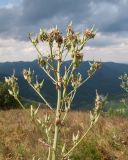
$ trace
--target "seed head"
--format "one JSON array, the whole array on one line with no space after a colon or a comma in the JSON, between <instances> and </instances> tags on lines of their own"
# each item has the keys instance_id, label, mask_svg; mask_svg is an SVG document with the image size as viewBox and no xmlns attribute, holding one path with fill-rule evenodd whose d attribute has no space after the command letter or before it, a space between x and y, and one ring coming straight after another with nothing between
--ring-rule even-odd
<instances>
[{"instance_id":1,"label":"seed head","mask_svg":"<svg viewBox=\"0 0 128 160\"><path fill-rule=\"evenodd\" d=\"M75 75L72 75L71 82L72 87L76 88L77 87L79 86L82 80L82 75L79 73Z\"/></svg>"},{"instance_id":2,"label":"seed head","mask_svg":"<svg viewBox=\"0 0 128 160\"><path fill-rule=\"evenodd\" d=\"M72 23L70 23L67 27L67 31L66 29L67 33L67 37L69 35L73 35L74 33L72 25Z\"/></svg>"},{"instance_id":3,"label":"seed head","mask_svg":"<svg viewBox=\"0 0 128 160\"><path fill-rule=\"evenodd\" d=\"M95 105L95 111L98 112L101 110L102 110L103 107L106 101L106 97L102 96L104 95L99 95L96 90L96 94Z\"/></svg>"},{"instance_id":4,"label":"seed head","mask_svg":"<svg viewBox=\"0 0 128 160\"><path fill-rule=\"evenodd\" d=\"M29 67L29 70L24 69L23 72L24 79L28 81L30 84L32 81L33 76L32 78L33 75Z\"/></svg>"},{"instance_id":5,"label":"seed head","mask_svg":"<svg viewBox=\"0 0 128 160\"><path fill-rule=\"evenodd\" d=\"M125 74L119 77L119 80L120 78L122 82L120 86L127 92L128 92L128 74L125 73Z\"/></svg>"},{"instance_id":6,"label":"seed head","mask_svg":"<svg viewBox=\"0 0 128 160\"><path fill-rule=\"evenodd\" d=\"M39 58L38 56L38 64L42 67L46 66L47 62L44 58L40 56Z\"/></svg>"},{"instance_id":7,"label":"seed head","mask_svg":"<svg viewBox=\"0 0 128 160\"><path fill-rule=\"evenodd\" d=\"M39 38L42 42L47 41L48 41L48 36L47 32L43 31L45 30L40 29Z\"/></svg>"},{"instance_id":8,"label":"seed head","mask_svg":"<svg viewBox=\"0 0 128 160\"><path fill-rule=\"evenodd\" d=\"M85 31L84 34L86 37L86 38L91 39L95 37L96 33L95 31L91 30L89 30L89 29Z\"/></svg>"},{"instance_id":9,"label":"seed head","mask_svg":"<svg viewBox=\"0 0 128 160\"><path fill-rule=\"evenodd\" d=\"M86 72L88 72L88 76L92 76L94 72L100 69L101 67L101 63L99 62L92 62L94 63L89 63L90 67L88 71Z\"/></svg>"},{"instance_id":10,"label":"seed head","mask_svg":"<svg viewBox=\"0 0 128 160\"><path fill-rule=\"evenodd\" d=\"M14 73L12 76L7 78L8 77L5 77L5 81L8 85L9 86L9 90L8 90L10 95L14 96L15 99L19 94L19 89L17 81L18 80L15 76Z\"/></svg>"}]
</instances>

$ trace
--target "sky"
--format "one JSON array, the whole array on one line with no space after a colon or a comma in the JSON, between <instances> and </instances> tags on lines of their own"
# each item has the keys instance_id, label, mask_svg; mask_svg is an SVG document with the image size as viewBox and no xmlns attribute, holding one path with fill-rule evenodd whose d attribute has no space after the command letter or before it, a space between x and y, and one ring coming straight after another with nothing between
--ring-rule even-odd
<instances>
[{"instance_id":1,"label":"sky","mask_svg":"<svg viewBox=\"0 0 128 160\"><path fill-rule=\"evenodd\" d=\"M91 40L85 47L83 52L85 56L84 60L93 60L110 61L122 63L128 63L128 0L0 0L0 62L11 61L31 61L37 58L37 54L34 48L28 39L28 33L31 32L35 34L38 33L40 28L44 28L49 29L56 26L56 25L64 32L68 23L72 21L75 31L78 32L84 31L87 28L91 28L93 25L97 31L97 34L94 40ZM47 49L44 47L43 52Z\"/></svg>"}]
</instances>

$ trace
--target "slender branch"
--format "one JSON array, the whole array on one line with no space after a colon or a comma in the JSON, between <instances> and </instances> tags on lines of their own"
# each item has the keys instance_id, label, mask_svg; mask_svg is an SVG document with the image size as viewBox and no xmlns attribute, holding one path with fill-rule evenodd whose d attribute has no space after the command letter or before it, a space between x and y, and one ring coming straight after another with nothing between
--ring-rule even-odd
<instances>
[{"instance_id":1,"label":"slender branch","mask_svg":"<svg viewBox=\"0 0 128 160\"><path fill-rule=\"evenodd\" d=\"M50 160L51 156L51 148L49 147L47 160Z\"/></svg>"},{"instance_id":2,"label":"slender branch","mask_svg":"<svg viewBox=\"0 0 128 160\"><path fill-rule=\"evenodd\" d=\"M55 70L55 66L53 54L52 48L50 44L49 44L51 56L52 60L52 64L54 75L55 79L57 79L57 76Z\"/></svg>"},{"instance_id":3,"label":"slender branch","mask_svg":"<svg viewBox=\"0 0 128 160\"><path fill-rule=\"evenodd\" d=\"M87 38L82 44L78 50L81 51L83 48L85 44L89 39Z\"/></svg>"},{"instance_id":4,"label":"slender branch","mask_svg":"<svg viewBox=\"0 0 128 160\"><path fill-rule=\"evenodd\" d=\"M62 48L61 53L63 53L65 48L65 43Z\"/></svg>"},{"instance_id":5,"label":"slender branch","mask_svg":"<svg viewBox=\"0 0 128 160\"><path fill-rule=\"evenodd\" d=\"M69 84L71 77L75 69L74 68L73 66L69 76L67 84ZM70 69L73 64L72 62L68 69L69 71Z\"/></svg>"},{"instance_id":6,"label":"slender branch","mask_svg":"<svg viewBox=\"0 0 128 160\"><path fill-rule=\"evenodd\" d=\"M51 147L49 147L47 160L50 160L51 156L51 149L52 151ZM47 133L47 140L50 145L51 145L51 139L49 135L49 133Z\"/></svg>"},{"instance_id":7,"label":"slender branch","mask_svg":"<svg viewBox=\"0 0 128 160\"><path fill-rule=\"evenodd\" d=\"M42 58L42 53L41 52L37 46L38 45L34 45L34 46L36 49L40 57L41 56ZM54 70L54 68L51 64L47 62L47 64L52 68L50 69Z\"/></svg>"},{"instance_id":8,"label":"slender branch","mask_svg":"<svg viewBox=\"0 0 128 160\"><path fill-rule=\"evenodd\" d=\"M90 126L80 139L70 150L66 153L62 159L65 158L71 154L69 153L73 153L72 152L82 141L86 136L91 129L92 129L93 125L91 124Z\"/></svg>"},{"instance_id":9,"label":"slender branch","mask_svg":"<svg viewBox=\"0 0 128 160\"><path fill-rule=\"evenodd\" d=\"M52 106L51 108L51 106L45 99L41 94L41 93L36 90L34 86L30 83L29 84L40 97L51 110L54 110Z\"/></svg>"},{"instance_id":10,"label":"slender branch","mask_svg":"<svg viewBox=\"0 0 128 160\"><path fill-rule=\"evenodd\" d=\"M41 67L48 76L55 82L57 82L53 79L55 78L51 78L53 77L48 73L44 67ZM43 57L42 56L42 55L38 47L36 46L38 45L34 45L36 49L39 54L39 56ZM51 66L51 64L47 62L48 66L49 65L53 71L56 70L52 67L54 66Z\"/></svg>"},{"instance_id":11,"label":"slender branch","mask_svg":"<svg viewBox=\"0 0 128 160\"><path fill-rule=\"evenodd\" d=\"M22 109L26 109L25 108L24 106L18 98L19 97L14 97L20 105L22 108Z\"/></svg>"},{"instance_id":12,"label":"slender branch","mask_svg":"<svg viewBox=\"0 0 128 160\"><path fill-rule=\"evenodd\" d=\"M44 67L41 67L41 68L48 76L55 84L56 82L56 80L48 73Z\"/></svg>"},{"instance_id":13,"label":"slender branch","mask_svg":"<svg viewBox=\"0 0 128 160\"><path fill-rule=\"evenodd\" d=\"M64 63L65 59L67 56L68 52L67 52L60 64L61 65ZM61 53L64 53L65 45L63 45Z\"/></svg>"},{"instance_id":14,"label":"slender branch","mask_svg":"<svg viewBox=\"0 0 128 160\"><path fill-rule=\"evenodd\" d=\"M69 76L68 76L70 69L71 68L73 64L73 62L71 62L71 63L66 71L67 73L66 72L67 76L68 77L70 77L68 79L65 87L64 88L63 92L62 105L61 107L63 107L64 99L66 97L65 94L66 94L68 85L70 81L70 79L74 70L73 67L72 70L73 71L71 71Z\"/></svg>"},{"instance_id":15,"label":"slender branch","mask_svg":"<svg viewBox=\"0 0 128 160\"><path fill-rule=\"evenodd\" d=\"M71 94L80 87L85 83L93 76L96 71L95 71L92 73L93 74L89 76L84 80L75 88L71 91L69 92L67 96L69 96Z\"/></svg>"},{"instance_id":16,"label":"slender branch","mask_svg":"<svg viewBox=\"0 0 128 160\"><path fill-rule=\"evenodd\" d=\"M72 61L69 66L67 70L67 72L69 72L71 67L72 67L73 63L73 61Z\"/></svg>"},{"instance_id":17,"label":"slender branch","mask_svg":"<svg viewBox=\"0 0 128 160\"><path fill-rule=\"evenodd\" d=\"M68 108L70 108L72 102L75 96L76 92L76 90L75 90L72 97L70 104L69 102ZM66 118L68 113L68 111L66 111L62 119L62 121L63 123Z\"/></svg>"},{"instance_id":18,"label":"slender branch","mask_svg":"<svg viewBox=\"0 0 128 160\"><path fill-rule=\"evenodd\" d=\"M68 50L65 54L64 58L61 64L63 64L68 54Z\"/></svg>"}]
</instances>

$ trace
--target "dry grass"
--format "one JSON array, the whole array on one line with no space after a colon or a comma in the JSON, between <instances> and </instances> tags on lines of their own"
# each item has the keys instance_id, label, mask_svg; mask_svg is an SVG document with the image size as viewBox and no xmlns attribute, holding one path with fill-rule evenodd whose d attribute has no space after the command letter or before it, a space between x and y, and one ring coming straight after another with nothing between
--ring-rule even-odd
<instances>
[{"instance_id":1,"label":"dry grass","mask_svg":"<svg viewBox=\"0 0 128 160\"><path fill-rule=\"evenodd\" d=\"M16 109L18 110L0 111L0 160L32 160L32 156L36 156L36 159L41 158L41 160L46 160L45 156L47 148L45 149L43 145L38 142L38 140L41 136L37 129L31 121L29 115L29 110L25 111ZM98 123L89 134L85 141L79 146L79 150L75 152L73 160L100 160L128 160L128 120L124 118L116 117L111 118L104 115L102 115ZM71 141L72 133L79 130L81 134L89 125L89 114L85 112L71 112L68 117L62 129L61 133L65 142L67 142L69 147L71 145ZM44 114L49 111L41 109L39 114L42 118Z\"/></svg>"}]
</instances>

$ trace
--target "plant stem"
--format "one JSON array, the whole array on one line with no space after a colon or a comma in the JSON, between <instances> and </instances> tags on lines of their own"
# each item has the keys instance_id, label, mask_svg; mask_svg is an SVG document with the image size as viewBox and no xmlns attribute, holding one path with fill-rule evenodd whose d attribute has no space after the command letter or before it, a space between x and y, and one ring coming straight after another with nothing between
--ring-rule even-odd
<instances>
[{"instance_id":1,"label":"plant stem","mask_svg":"<svg viewBox=\"0 0 128 160\"><path fill-rule=\"evenodd\" d=\"M44 67L41 67L41 68L48 76L54 83L56 83L55 79L48 73Z\"/></svg>"},{"instance_id":2,"label":"plant stem","mask_svg":"<svg viewBox=\"0 0 128 160\"><path fill-rule=\"evenodd\" d=\"M48 156L47 160L50 160L51 154L51 148L49 146Z\"/></svg>"},{"instance_id":3,"label":"plant stem","mask_svg":"<svg viewBox=\"0 0 128 160\"><path fill-rule=\"evenodd\" d=\"M18 98L16 97L14 97L20 105L22 108L22 109L26 109L25 108Z\"/></svg>"},{"instance_id":4,"label":"plant stem","mask_svg":"<svg viewBox=\"0 0 128 160\"><path fill-rule=\"evenodd\" d=\"M62 106L60 107L63 107L65 96L66 98L67 90L68 86L72 75L74 70L72 66L73 64L74 63L71 63L66 71L67 73L65 74L67 74L69 78L68 77L67 83L63 90L63 94L61 95L63 95L62 102ZM70 68L72 67L72 69L70 73L70 76L69 74Z\"/></svg>"},{"instance_id":5,"label":"plant stem","mask_svg":"<svg viewBox=\"0 0 128 160\"><path fill-rule=\"evenodd\" d=\"M85 39L81 46L80 46L79 50L80 52L83 48L85 44L89 39L87 39L89 38Z\"/></svg>"},{"instance_id":6,"label":"plant stem","mask_svg":"<svg viewBox=\"0 0 128 160\"><path fill-rule=\"evenodd\" d=\"M53 53L52 47L49 43L51 57L52 59L52 64L54 75L55 79L57 79L57 76L55 70L55 66Z\"/></svg>"},{"instance_id":7,"label":"plant stem","mask_svg":"<svg viewBox=\"0 0 128 160\"><path fill-rule=\"evenodd\" d=\"M52 76L46 71L44 67L41 67L48 76L55 82L56 82ZM38 53L38 55L42 57L42 56L41 52L37 46L38 45L34 45L34 46L36 49ZM47 62L47 63L51 68L54 72L54 68L55 67L51 66L51 64Z\"/></svg>"},{"instance_id":8,"label":"plant stem","mask_svg":"<svg viewBox=\"0 0 128 160\"><path fill-rule=\"evenodd\" d=\"M72 102L75 96L76 92L77 91L74 91L73 96L72 96L70 104L69 103L68 108L70 108ZM66 111L62 119L62 121L63 123L66 118L68 113L68 111Z\"/></svg>"},{"instance_id":9,"label":"plant stem","mask_svg":"<svg viewBox=\"0 0 128 160\"><path fill-rule=\"evenodd\" d=\"M52 111L53 109L51 106L45 99L41 94L41 93L36 90L34 86L30 83L29 84L35 91L45 103Z\"/></svg>"},{"instance_id":10,"label":"plant stem","mask_svg":"<svg viewBox=\"0 0 128 160\"><path fill-rule=\"evenodd\" d=\"M59 118L60 114L59 112L61 105L61 89L60 74L60 68L61 62L62 61L58 60L57 67L57 79L59 87L58 86L57 93L58 95L57 100L57 104L56 115L55 120L59 119L60 117ZM55 121L55 130L53 144L53 145L52 160L56 160L57 145L58 139L58 135L59 127L57 123ZM60 55L60 50L59 52L59 57Z\"/></svg>"}]
</instances>

